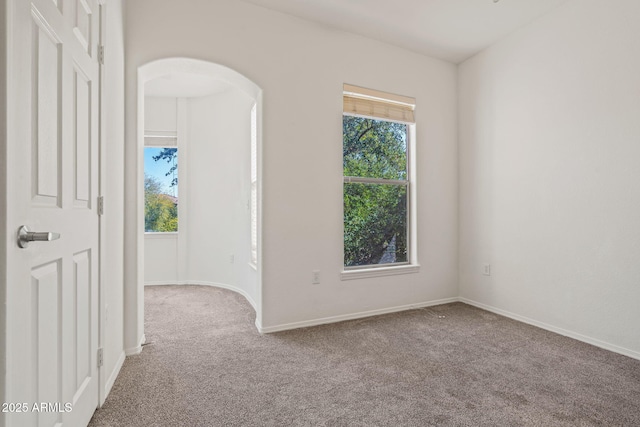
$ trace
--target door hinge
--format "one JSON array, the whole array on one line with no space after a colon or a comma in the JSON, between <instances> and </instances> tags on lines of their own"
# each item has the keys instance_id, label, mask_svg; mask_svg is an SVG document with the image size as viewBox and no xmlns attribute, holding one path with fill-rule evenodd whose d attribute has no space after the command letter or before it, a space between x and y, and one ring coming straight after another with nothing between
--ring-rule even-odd
<instances>
[{"instance_id":1,"label":"door hinge","mask_svg":"<svg viewBox=\"0 0 640 427\"><path fill-rule=\"evenodd\" d=\"M103 366L103 348L99 348L97 351L97 364L98 368Z\"/></svg>"},{"instance_id":2,"label":"door hinge","mask_svg":"<svg viewBox=\"0 0 640 427\"><path fill-rule=\"evenodd\" d=\"M104 45L99 45L98 48L98 60L101 65L104 65L104 49L105 51Z\"/></svg>"},{"instance_id":3,"label":"door hinge","mask_svg":"<svg viewBox=\"0 0 640 427\"><path fill-rule=\"evenodd\" d=\"M99 196L97 201L97 205L98 215L103 215L104 213L104 196Z\"/></svg>"}]
</instances>

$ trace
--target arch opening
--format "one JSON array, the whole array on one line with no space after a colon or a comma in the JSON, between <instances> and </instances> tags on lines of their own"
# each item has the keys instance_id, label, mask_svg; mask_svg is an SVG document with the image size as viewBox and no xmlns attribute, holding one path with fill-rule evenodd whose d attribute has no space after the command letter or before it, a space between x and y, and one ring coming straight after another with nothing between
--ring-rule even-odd
<instances>
[{"instance_id":1,"label":"arch opening","mask_svg":"<svg viewBox=\"0 0 640 427\"><path fill-rule=\"evenodd\" d=\"M151 167L157 169L165 158L153 160L161 149L171 148L174 168L172 178L170 199L177 211L177 230L167 232L149 231L149 201L144 190L138 192L137 211L138 277L143 278L138 285L184 284L217 286L235 291L244 296L256 311L256 324L261 325L262 282L261 277L261 133L262 91L259 86L241 74L220 64L189 58L166 58L147 63L138 68L137 115L137 183L146 189ZM138 298L137 311L139 320L144 310L144 298ZM168 194L158 193L162 198Z\"/></svg>"}]
</instances>

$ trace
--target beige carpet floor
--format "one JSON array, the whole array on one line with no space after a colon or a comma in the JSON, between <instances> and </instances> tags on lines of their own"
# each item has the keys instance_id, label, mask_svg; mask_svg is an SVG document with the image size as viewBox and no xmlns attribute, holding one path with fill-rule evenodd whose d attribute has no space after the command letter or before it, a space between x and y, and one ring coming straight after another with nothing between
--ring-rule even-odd
<instances>
[{"instance_id":1,"label":"beige carpet floor","mask_svg":"<svg viewBox=\"0 0 640 427\"><path fill-rule=\"evenodd\" d=\"M128 357L103 408L96 412L89 426L508 426L640 426L640 362L460 303L260 336L254 326L255 313L242 297L228 290L196 286L161 286L145 288L147 344L140 355Z\"/></svg>"}]
</instances>

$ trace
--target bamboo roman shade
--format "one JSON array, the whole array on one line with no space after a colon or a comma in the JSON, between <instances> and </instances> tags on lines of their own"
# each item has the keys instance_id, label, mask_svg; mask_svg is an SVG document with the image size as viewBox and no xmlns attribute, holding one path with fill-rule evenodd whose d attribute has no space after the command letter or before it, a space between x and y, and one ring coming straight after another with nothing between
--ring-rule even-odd
<instances>
[{"instance_id":1,"label":"bamboo roman shade","mask_svg":"<svg viewBox=\"0 0 640 427\"><path fill-rule=\"evenodd\" d=\"M410 97L402 96L360 87L346 84L343 84L343 109L344 113L357 116L375 117L384 120L394 121L408 123L415 123L414 111L415 105L415 99Z\"/></svg>"}]
</instances>

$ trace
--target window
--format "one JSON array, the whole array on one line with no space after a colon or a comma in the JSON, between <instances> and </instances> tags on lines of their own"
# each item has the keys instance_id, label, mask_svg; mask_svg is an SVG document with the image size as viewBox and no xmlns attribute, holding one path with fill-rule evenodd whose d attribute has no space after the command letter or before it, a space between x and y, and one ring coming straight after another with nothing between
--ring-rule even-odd
<instances>
[{"instance_id":1,"label":"window","mask_svg":"<svg viewBox=\"0 0 640 427\"><path fill-rule=\"evenodd\" d=\"M251 193L250 197L251 239L251 262L255 267L257 264L257 239L258 235L257 230L257 115L256 104L254 104L251 111L251 158L250 177Z\"/></svg>"},{"instance_id":2,"label":"window","mask_svg":"<svg viewBox=\"0 0 640 427\"><path fill-rule=\"evenodd\" d=\"M411 98L403 97L348 85L344 86L343 141L344 256L345 269L366 268L407 264L411 261L410 252L411 221L410 212L410 175L409 165L411 129L414 123L413 112L415 101Z\"/></svg>"},{"instance_id":3,"label":"window","mask_svg":"<svg viewBox=\"0 0 640 427\"><path fill-rule=\"evenodd\" d=\"M178 232L178 179L177 175L178 159L178 149L174 146L159 147L155 146L151 147L145 146L144 151L144 174L145 232Z\"/></svg>"}]
</instances>

